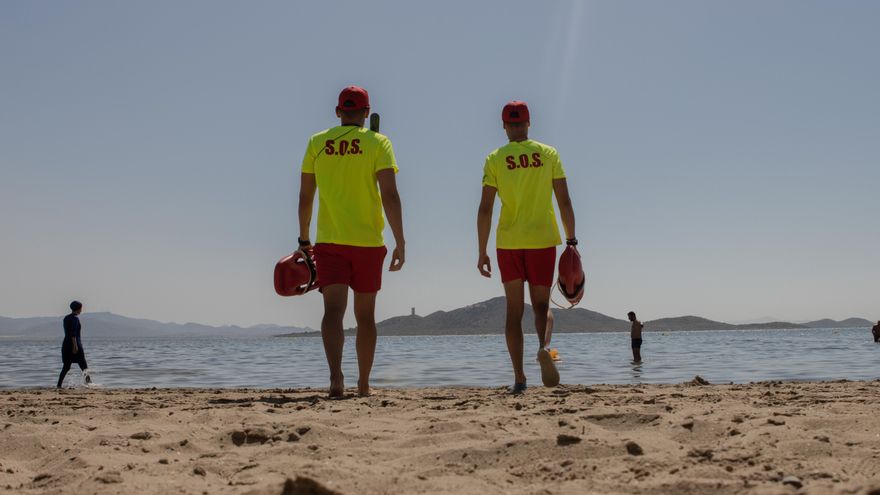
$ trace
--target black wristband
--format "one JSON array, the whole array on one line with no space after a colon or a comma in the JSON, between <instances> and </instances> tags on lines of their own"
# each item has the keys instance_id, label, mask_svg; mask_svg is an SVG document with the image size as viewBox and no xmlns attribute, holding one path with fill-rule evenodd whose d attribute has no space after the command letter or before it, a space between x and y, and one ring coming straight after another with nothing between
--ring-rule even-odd
<instances>
[{"instance_id":1,"label":"black wristband","mask_svg":"<svg viewBox=\"0 0 880 495\"><path fill-rule=\"evenodd\" d=\"M577 238L571 238L566 240L566 244L569 246L576 246L578 245L578 241Z\"/></svg>"},{"instance_id":2,"label":"black wristband","mask_svg":"<svg viewBox=\"0 0 880 495\"><path fill-rule=\"evenodd\" d=\"M311 244L310 240L306 239L298 238L298 241L299 247L303 247L310 246Z\"/></svg>"}]
</instances>

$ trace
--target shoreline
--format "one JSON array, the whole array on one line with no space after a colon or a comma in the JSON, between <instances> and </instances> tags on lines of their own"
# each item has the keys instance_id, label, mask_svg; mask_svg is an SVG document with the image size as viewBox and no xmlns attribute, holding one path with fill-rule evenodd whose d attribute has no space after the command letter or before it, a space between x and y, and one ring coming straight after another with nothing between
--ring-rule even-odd
<instances>
[{"instance_id":1,"label":"shoreline","mask_svg":"<svg viewBox=\"0 0 880 495\"><path fill-rule=\"evenodd\" d=\"M239 392L287 394L305 393L320 394L327 392L327 387L260 387L256 386L228 387L181 386L177 387L152 386L136 387L113 387L98 383L89 387L84 385L64 386L60 393L70 393L128 392L132 393L151 392L188 392L220 393L227 392ZM825 384L866 383L880 382L880 378L872 380L838 378L826 379L793 379L776 379L742 382L730 381L697 383L693 380L685 382L669 382L655 383L651 382L631 383L592 382L588 383L562 383L555 389L564 389L600 387L616 388L688 386L700 385L705 386L745 386L803 384ZM414 386L404 385L381 385L372 387L374 397L383 391L398 392L433 390L466 390L501 391L506 390L508 385L494 385L488 386L468 384L453 384L449 385ZM60 392L55 386L8 387L0 387L0 398L3 394L15 392L31 393ZM360 398L356 393L356 387L349 384L346 388L346 400ZM534 392L538 390L551 390L540 385L530 384L528 390ZM706 380L701 376L696 374L695 381ZM70 374L77 375L76 370L72 370Z\"/></svg>"},{"instance_id":2,"label":"shoreline","mask_svg":"<svg viewBox=\"0 0 880 495\"><path fill-rule=\"evenodd\" d=\"M880 486L876 473L880 455L880 380L868 381L778 382L726 385L567 385L552 389L532 387L522 396L510 396L501 387L381 388L366 399L347 394L344 400L328 400L324 389L2 389L0 395L4 416L0 455L0 493L210 493L281 494L288 479L287 493L338 494L373 493L559 493L677 493L796 493L795 485L802 485L800 493L869 493Z\"/></svg>"}]
</instances>

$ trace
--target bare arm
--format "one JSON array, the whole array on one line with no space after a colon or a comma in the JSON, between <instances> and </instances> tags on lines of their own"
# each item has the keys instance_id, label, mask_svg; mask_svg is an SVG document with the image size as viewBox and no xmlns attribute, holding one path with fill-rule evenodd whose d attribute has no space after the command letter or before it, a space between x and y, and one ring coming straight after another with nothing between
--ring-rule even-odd
<instances>
[{"instance_id":1,"label":"bare arm","mask_svg":"<svg viewBox=\"0 0 880 495\"><path fill-rule=\"evenodd\" d=\"M491 186L483 186L482 195L477 217L478 243L479 254L478 259L478 269L483 276L487 277L491 277L491 266L490 259L487 253L487 248L491 227L491 223L497 189Z\"/></svg>"},{"instance_id":2,"label":"bare arm","mask_svg":"<svg viewBox=\"0 0 880 495\"><path fill-rule=\"evenodd\" d=\"M299 216L299 238L305 240L310 240L310 225L312 217L314 198L317 187L316 183L315 174L301 173L301 183L299 197L298 218Z\"/></svg>"},{"instance_id":3,"label":"bare arm","mask_svg":"<svg viewBox=\"0 0 880 495\"><path fill-rule=\"evenodd\" d=\"M402 204L396 183L395 173L393 169L383 169L376 173L385 214L394 237L396 246L393 251L391 264L389 270L396 271L401 269L405 261L405 241L403 229L402 212Z\"/></svg>"},{"instance_id":4,"label":"bare arm","mask_svg":"<svg viewBox=\"0 0 880 495\"><path fill-rule=\"evenodd\" d=\"M567 187L567 182L565 178L553 179L553 187L555 196L560 210L560 214L566 235L566 239L571 239L576 238L575 229L575 217L572 204Z\"/></svg>"}]
</instances>

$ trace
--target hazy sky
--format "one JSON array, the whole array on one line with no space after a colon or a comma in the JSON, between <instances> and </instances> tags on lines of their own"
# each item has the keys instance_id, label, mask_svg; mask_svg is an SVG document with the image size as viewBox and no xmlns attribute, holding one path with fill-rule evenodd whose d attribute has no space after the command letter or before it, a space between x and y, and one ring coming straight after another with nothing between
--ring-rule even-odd
<instances>
[{"instance_id":1,"label":"hazy sky","mask_svg":"<svg viewBox=\"0 0 880 495\"><path fill-rule=\"evenodd\" d=\"M723 320L880 317L880 80L880 2L864 1L545 1L341 2L101 1L42 2L0 1L0 316L61 315L72 297L94 309L177 322L320 324L320 295L280 299L272 289L274 261L295 248L299 164L309 135L334 124L335 97L349 83L366 87L398 156L407 241L407 263L402 273L386 274L377 317L450 309L503 294L499 279L485 280L476 271L476 212L485 155L505 142L499 111L508 99L526 99L532 109L532 137L557 147L567 171L588 278L584 307L622 318L632 308L644 319L692 313Z\"/></svg>"}]
</instances>

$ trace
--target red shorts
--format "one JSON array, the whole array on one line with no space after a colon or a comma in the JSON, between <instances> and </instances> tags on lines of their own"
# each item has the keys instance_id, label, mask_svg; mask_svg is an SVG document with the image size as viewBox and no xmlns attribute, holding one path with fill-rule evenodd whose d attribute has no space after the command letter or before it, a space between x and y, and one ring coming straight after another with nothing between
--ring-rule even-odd
<instances>
[{"instance_id":1,"label":"red shorts","mask_svg":"<svg viewBox=\"0 0 880 495\"><path fill-rule=\"evenodd\" d=\"M547 248L535 249L497 249L497 260L503 284L518 279L533 285L549 287L553 285L556 256L556 246Z\"/></svg>"},{"instance_id":2,"label":"red shorts","mask_svg":"<svg viewBox=\"0 0 880 495\"><path fill-rule=\"evenodd\" d=\"M315 260L318 278L319 288L323 288L330 285L343 284L352 288L355 292L368 293L374 293L380 291L383 265L387 250L385 246L373 247L361 247L335 244L319 243L314 246Z\"/></svg>"}]
</instances>

